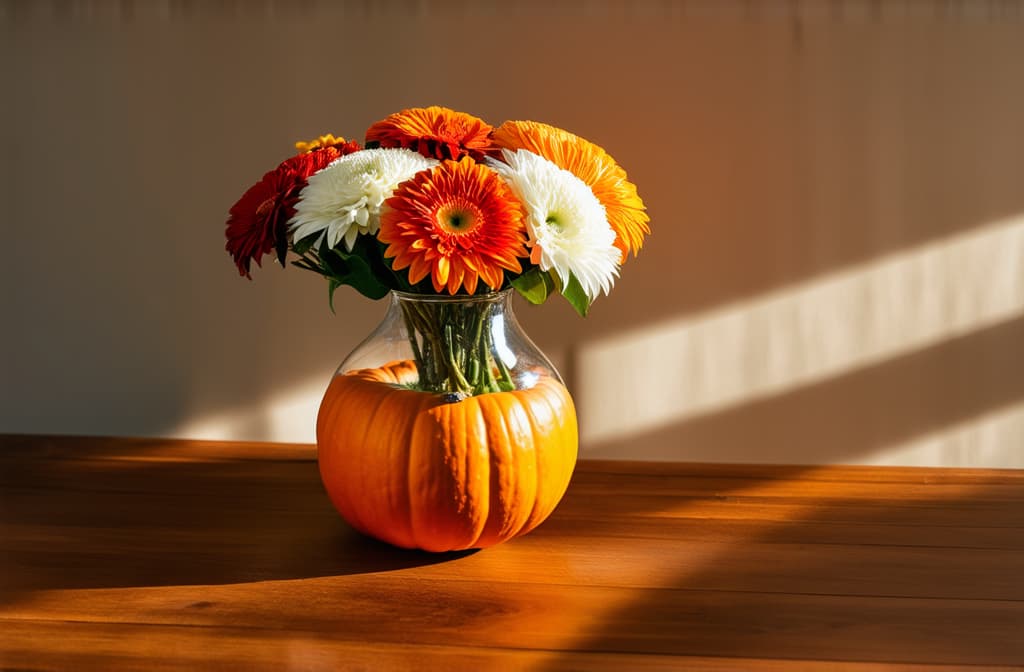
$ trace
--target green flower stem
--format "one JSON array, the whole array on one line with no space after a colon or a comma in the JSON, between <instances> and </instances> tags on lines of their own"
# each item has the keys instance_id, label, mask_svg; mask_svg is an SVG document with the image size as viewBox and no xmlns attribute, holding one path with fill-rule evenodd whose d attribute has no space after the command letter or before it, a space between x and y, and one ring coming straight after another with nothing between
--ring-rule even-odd
<instances>
[{"instance_id":1,"label":"green flower stem","mask_svg":"<svg viewBox=\"0 0 1024 672\"><path fill-rule=\"evenodd\" d=\"M495 303L487 300L454 302L402 299L401 307L419 377L419 389L468 396L513 389L511 373L505 363L497 356L491 326L496 307Z\"/></svg>"}]
</instances>

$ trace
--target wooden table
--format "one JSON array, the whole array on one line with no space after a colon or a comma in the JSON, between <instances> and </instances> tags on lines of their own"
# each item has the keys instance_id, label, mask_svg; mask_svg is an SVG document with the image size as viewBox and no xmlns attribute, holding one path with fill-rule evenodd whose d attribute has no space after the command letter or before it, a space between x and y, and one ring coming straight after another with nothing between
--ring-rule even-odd
<instances>
[{"instance_id":1,"label":"wooden table","mask_svg":"<svg viewBox=\"0 0 1024 672\"><path fill-rule=\"evenodd\" d=\"M0 436L0 668L11 670L755 670L1004 669L1024 665L1024 471L825 468L582 462L564 502L548 522L530 535L484 552L435 555L395 549L356 535L336 516L320 486L313 447L296 445Z\"/></svg>"}]
</instances>

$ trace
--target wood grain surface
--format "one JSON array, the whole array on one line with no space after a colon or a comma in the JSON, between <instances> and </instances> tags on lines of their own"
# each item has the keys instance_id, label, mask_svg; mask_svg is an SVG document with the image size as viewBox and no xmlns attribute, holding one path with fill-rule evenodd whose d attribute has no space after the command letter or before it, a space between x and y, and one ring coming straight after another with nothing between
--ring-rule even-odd
<instances>
[{"instance_id":1,"label":"wood grain surface","mask_svg":"<svg viewBox=\"0 0 1024 672\"><path fill-rule=\"evenodd\" d=\"M582 462L556 514L532 534L486 551L438 555L395 549L356 534L336 515L322 490L311 446L134 439L0 436L0 668L7 670L534 670L970 670L1024 669L1024 471Z\"/></svg>"}]
</instances>

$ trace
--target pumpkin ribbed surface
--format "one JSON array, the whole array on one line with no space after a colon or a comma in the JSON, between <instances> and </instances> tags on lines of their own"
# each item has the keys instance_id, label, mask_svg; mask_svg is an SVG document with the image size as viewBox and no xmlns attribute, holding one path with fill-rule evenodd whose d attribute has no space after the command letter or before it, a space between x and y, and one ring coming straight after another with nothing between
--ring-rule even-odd
<instances>
[{"instance_id":1,"label":"pumpkin ribbed surface","mask_svg":"<svg viewBox=\"0 0 1024 672\"><path fill-rule=\"evenodd\" d=\"M482 394L451 403L444 395L407 388L418 380L414 363L398 361L376 368L358 370L333 377L321 405L317 423L320 473L326 489L337 511L357 530L397 546L442 551L487 547L530 531L551 514L567 488L577 458L578 432L574 406L566 387L550 376L541 376L533 388Z\"/></svg>"}]
</instances>

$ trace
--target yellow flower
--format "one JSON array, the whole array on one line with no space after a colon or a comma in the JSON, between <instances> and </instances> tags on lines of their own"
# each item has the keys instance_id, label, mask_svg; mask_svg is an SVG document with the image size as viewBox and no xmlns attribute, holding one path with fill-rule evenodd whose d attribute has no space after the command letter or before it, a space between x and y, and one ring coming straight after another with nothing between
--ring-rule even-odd
<instances>
[{"instance_id":1,"label":"yellow flower","mask_svg":"<svg viewBox=\"0 0 1024 672\"><path fill-rule=\"evenodd\" d=\"M331 134L322 135L315 139L306 142L302 141L295 142L295 148L301 153L306 153L318 149L346 144L344 137L336 137Z\"/></svg>"}]
</instances>

